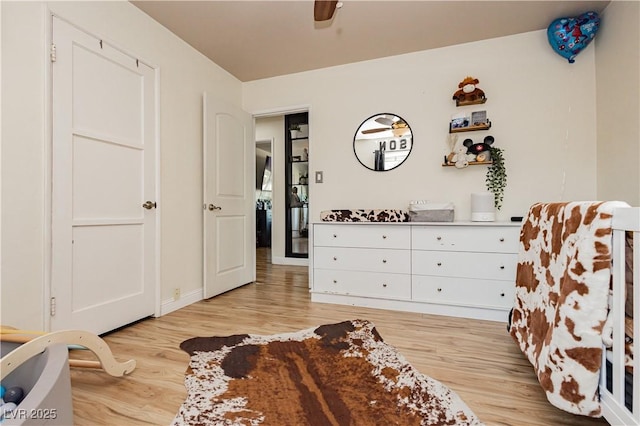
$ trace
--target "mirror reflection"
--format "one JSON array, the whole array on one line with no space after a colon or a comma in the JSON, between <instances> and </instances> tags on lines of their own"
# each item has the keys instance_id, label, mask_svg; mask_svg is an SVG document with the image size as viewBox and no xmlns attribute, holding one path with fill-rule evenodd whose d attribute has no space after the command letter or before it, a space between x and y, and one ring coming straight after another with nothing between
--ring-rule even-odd
<instances>
[{"instance_id":1,"label":"mirror reflection","mask_svg":"<svg viewBox=\"0 0 640 426\"><path fill-rule=\"evenodd\" d=\"M384 113L369 117L360 125L354 137L353 147L355 155L361 164L371 170L378 171L385 171L394 169L404 162L411 152L412 146L412 130L404 119L394 114Z\"/></svg>"}]
</instances>

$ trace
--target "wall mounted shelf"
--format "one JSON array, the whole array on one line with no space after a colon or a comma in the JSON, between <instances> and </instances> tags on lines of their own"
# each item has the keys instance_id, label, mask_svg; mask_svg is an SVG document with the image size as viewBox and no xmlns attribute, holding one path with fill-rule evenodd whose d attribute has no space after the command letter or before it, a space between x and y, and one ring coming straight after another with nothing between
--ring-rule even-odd
<instances>
[{"instance_id":1,"label":"wall mounted shelf","mask_svg":"<svg viewBox=\"0 0 640 426\"><path fill-rule=\"evenodd\" d=\"M462 106L472 105L483 104L485 103L487 99L486 98L482 98L480 99L479 99L471 101L462 101L456 100L456 105L457 107Z\"/></svg>"},{"instance_id":2,"label":"wall mounted shelf","mask_svg":"<svg viewBox=\"0 0 640 426\"><path fill-rule=\"evenodd\" d=\"M489 165L493 164L492 161L480 162L475 161L471 161L467 163L471 166L472 165ZM442 166L445 167L454 167L455 165L455 163L447 162L449 163L443 163Z\"/></svg>"},{"instance_id":3,"label":"wall mounted shelf","mask_svg":"<svg viewBox=\"0 0 640 426\"><path fill-rule=\"evenodd\" d=\"M285 220L285 256L295 258L308 258L308 224L309 210L308 206L309 198L309 190L308 177L309 173L308 152L309 147L308 128L308 112L285 115L285 129L290 129L285 134L285 157L287 161L285 165L285 205L286 209ZM291 127L299 127L300 131L291 131Z\"/></svg>"},{"instance_id":4,"label":"wall mounted shelf","mask_svg":"<svg viewBox=\"0 0 640 426\"><path fill-rule=\"evenodd\" d=\"M491 128L491 122L487 119L487 123L478 125L463 127L456 128L452 128L451 124L450 123L449 129L449 133L456 133L467 132L472 131L487 130Z\"/></svg>"}]
</instances>

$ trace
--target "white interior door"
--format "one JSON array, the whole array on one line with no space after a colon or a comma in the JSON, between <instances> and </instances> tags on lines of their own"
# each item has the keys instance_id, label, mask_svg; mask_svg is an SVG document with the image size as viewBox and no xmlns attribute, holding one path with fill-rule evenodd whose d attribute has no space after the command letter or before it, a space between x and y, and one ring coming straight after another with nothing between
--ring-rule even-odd
<instances>
[{"instance_id":1,"label":"white interior door","mask_svg":"<svg viewBox=\"0 0 640 426\"><path fill-rule=\"evenodd\" d=\"M203 97L203 160L204 240L204 294L206 299L255 280L255 166L255 150L252 119L249 114L233 106L211 98L205 93Z\"/></svg>"},{"instance_id":2,"label":"white interior door","mask_svg":"<svg viewBox=\"0 0 640 426\"><path fill-rule=\"evenodd\" d=\"M85 329L99 334L154 314L156 302L156 251L155 110L155 73L153 69L102 41L54 17L53 22L53 42L55 46L55 60L52 64L53 88L52 228L51 329Z\"/></svg>"}]
</instances>

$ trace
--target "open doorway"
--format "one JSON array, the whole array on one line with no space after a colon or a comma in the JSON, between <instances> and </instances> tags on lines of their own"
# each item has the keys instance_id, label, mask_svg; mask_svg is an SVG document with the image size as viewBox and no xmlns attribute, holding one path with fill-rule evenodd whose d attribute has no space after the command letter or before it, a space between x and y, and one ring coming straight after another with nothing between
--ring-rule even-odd
<instances>
[{"instance_id":1,"label":"open doorway","mask_svg":"<svg viewBox=\"0 0 640 426\"><path fill-rule=\"evenodd\" d=\"M306 179L307 173L301 173L300 176L290 174L292 151L287 155L287 143L292 141L290 131L285 122L288 115L300 113L310 114L309 107L299 108L282 109L254 114L255 138L256 142L271 141L271 148L270 152L271 160L271 210L271 248L256 247L258 252L269 250L270 263L282 265L293 265L308 266L309 261L307 257L293 256L287 254L287 241L290 237L287 222L291 223L291 213L289 191L293 182L300 186L300 179L304 174ZM266 198L267 192L261 190L262 179L264 175L263 167L266 163L266 159L256 157L256 209L261 208L257 200ZM306 182L304 194L305 210L309 209L308 188L309 184ZM304 233L305 226L302 226L302 233L300 233L300 225L296 230L299 237L299 241L306 240ZM303 149L301 153L294 153L302 159L305 154ZM265 144L261 144L256 146L256 153ZM257 211L256 219L262 213ZM299 194L304 192L298 187ZM308 220L308 214L302 218ZM294 223L299 223L299 217Z\"/></svg>"}]
</instances>

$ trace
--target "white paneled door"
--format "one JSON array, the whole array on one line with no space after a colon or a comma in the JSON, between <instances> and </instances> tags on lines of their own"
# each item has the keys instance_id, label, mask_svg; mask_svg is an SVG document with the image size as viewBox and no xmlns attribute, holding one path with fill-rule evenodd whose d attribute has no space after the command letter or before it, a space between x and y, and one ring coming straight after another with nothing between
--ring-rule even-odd
<instances>
[{"instance_id":1,"label":"white paneled door","mask_svg":"<svg viewBox=\"0 0 640 426\"><path fill-rule=\"evenodd\" d=\"M207 299L255 280L255 164L255 150L252 118L249 114L236 107L213 99L205 93L203 97L203 161L204 255L204 294Z\"/></svg>"},{"instance_id":2,"label":"white paneled door","mask_svg":"<svg viewBox=\"0 0 640 426\"><path fill-rule=\"evenodd\" d=\"M65 22L53 17L52 73L53 80L52 213L51 329L84 329L100 334L154 314L156 302L156 129L155 70L136 59Z\"/></svg>"}]
</instances>

